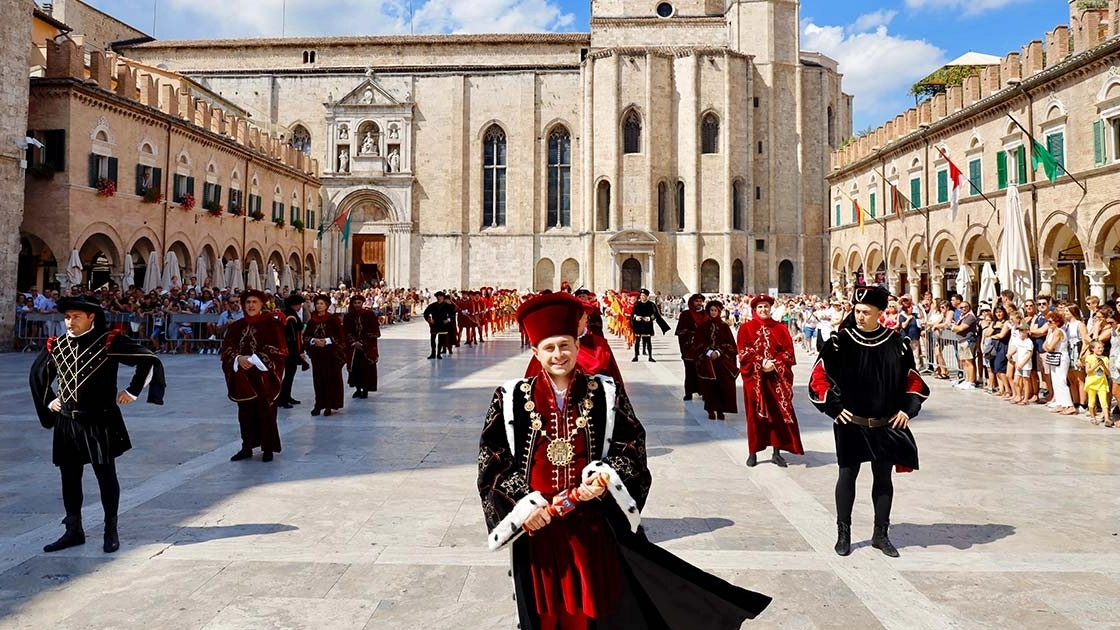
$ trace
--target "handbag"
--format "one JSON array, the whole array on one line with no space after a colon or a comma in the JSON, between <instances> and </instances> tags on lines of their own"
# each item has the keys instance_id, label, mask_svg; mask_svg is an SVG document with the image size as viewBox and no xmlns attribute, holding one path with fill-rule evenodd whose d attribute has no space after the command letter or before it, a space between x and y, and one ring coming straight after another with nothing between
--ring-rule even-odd
<instances>
[{"instance_id":1,"label":"handbag","mask_svg":"<svg viewBox=\"0 0 1120 630\"><path fill-rule=\"evenodd\" d=\"M1062 354L1058 352L1043 352L1044 360L1047 365L1054 367L1060 366L1061 362Z\"/></svg>"}]
</instances>

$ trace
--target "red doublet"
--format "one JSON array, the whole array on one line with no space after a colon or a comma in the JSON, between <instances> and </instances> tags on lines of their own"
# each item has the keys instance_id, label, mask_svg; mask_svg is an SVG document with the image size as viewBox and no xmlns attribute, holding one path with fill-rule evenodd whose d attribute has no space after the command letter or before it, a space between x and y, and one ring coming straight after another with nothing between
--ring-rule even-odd
<instances>
[{"instance_id":1,"label":"red doublet","mask_svg":"<svg viewBox=\"0 0 1120 630\"><path fill-rule=\"evenodd\" d=\"M554 627L563 629L586 628L586 618L596 619L610 613L610 607L618 598L621 579L617 545L606 521L600 500L580 504L579 508L561 518L556 518L529 538L529 551L533 585L538 611L542 616L553 618ZM549 377L534 378L533 401L542 423L541 434L533 446L530 470L530 487L550 499L561 490L579 487L583 468L590 462L585 431L577 427L578 408L587 392L569 386L564 413L559 413ZM546 454L554 438L571 440L575 455L567 465L554 465ZM573 383L585 381L573 378Z\"/></svg>"},{"instance_id":2,"label":"red doublet","mask_svg":"<svg viewBox=\"0 0 1120 630\"><path fill-rule=\"evenodd\" d=\"M770 446L796 454L804 453L793 403L793 366L796 362L792 339L785 325L772 319L761 319L756 317L739 327L737 343L741 363L740 368L743 381L747 433L750 452L757 453ZM765 372L761 366L766 358L775 361L775 372Z\"/></svg>"}]
</instances>

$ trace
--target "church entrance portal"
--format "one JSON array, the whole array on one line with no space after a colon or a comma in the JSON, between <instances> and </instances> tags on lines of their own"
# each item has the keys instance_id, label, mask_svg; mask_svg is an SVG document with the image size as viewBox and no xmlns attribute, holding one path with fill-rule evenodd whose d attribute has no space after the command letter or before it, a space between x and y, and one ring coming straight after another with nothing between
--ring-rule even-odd
<instances>
[{"instance_id":1,"label":"church entrance portal","mask_svg":"<svg viewBox=\"0 0 1120 630\"><path fill-rule=\"evenodd\" d=\"M635 258L632 257L623 262L621 270L621 290L626 291L637 291L641 288L642 278L642 267L640 262Z\"/></svg>"},{"instance_id":2,"label":"church entrance portal","mask_svg":"<svg viewBox=\"0 0 1120 630\"><path fill-rule=\"evenodd\" d=\"M372 235L353 235L353 257L351 270L354 287L372 286L383 280L386 267L386 236L382 234Z\"/></svg>"}]
</instances>

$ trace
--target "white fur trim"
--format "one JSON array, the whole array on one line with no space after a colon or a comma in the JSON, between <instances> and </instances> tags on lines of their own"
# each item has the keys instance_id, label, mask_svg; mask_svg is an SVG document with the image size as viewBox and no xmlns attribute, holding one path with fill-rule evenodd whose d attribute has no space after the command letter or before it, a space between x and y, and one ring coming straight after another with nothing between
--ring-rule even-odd
<instances>
[{"instance_id":1,"label":"white fur trim","mask_svg":"<svg viewBox=\"0 0 1120 630\"><path fill-rule=\"evenodd\" d=\"M604 436L600 458L606 458L613 439L613 432L615 424L615 402L617 386L613 378L603 375L596 376L603 386L606 403L606 417L604 431Z\"/></svg>"},{"instance_id":2,"label":"white fur trim","mask_svg":"<svg viewBox=\"0 0 1120 630\"><path fill-rule=\"evenodd\" d=\"M523 379L514 379L503 384L501 387L503 394L503 419L505 432L507 439L507 445L512 456L515 450L513 397L517 387Z\"/></svg>"},{"instance_id":3,"label":"white fur trim","mask_svg":"<svg viewBox=\"0 0 1120 630\"><path fill-rule=\"evenodd\" d=\"M494 551L514 540L524 532L523 525L536 509L545 507L549 504L540 492L533 492L520 500L511 511L490 533L488 537L489 550Z\"/></svg>"},{"instance_id":4,"label":"white fur trim","mask_svg":"<svg viewBox=\"0 0 1120 630\"><path fill-rule=\"evenodd\" d=\"M622 481L620 475L610 466L602 462L596 461L583 468L582 477L586 483L595 473L602 473L610 479L607 487L609 492L628 520L632 532L636 532L641 520L641 516L635 501Z\"/></svg>"}]
</instances>

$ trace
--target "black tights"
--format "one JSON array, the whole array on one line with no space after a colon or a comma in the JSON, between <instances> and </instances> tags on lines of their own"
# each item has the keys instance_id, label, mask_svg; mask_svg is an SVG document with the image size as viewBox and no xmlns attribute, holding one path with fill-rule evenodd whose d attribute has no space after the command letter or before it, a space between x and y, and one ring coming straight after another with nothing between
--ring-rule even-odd
<instances>
[{"instance_id":1,"label":"black tights","mask_svg":"<svg viewBox=\"0 0 1120 630\"><path fill-rule=\"evenodd\" d=\"M439 341L439 334L430 334L431 356L437 356L437 344ZM438 350L442 355L442 346Z\"/></svg>"},{"instance_id":2,"label":"black tights","mask_svg":"<svg viewBox=\"0 0 1120 630\"><path fill-rule=\"evenodd\" d=\"M638 336L635 342L635 357L641 356L643 349L646 356L652 357L652 338L649 336Z\"/></svg>"},{"instance_id":3,"label":"black tights","mask_svg":"<svg viewBox=\"0 0 1120 630\"><path fill-rule=\"evenodd\" d=\"M118 513L120 494L120 487L115 468L115 462L111 461L106 464L91 464L99 484L101 499L106 519L115 519ZM83 501L83 492L82 481L84 466L68 464L59 467L61 475L63 500L67 517L80 517Z\"/></svg>"},{"instance_id":4,"label":"black tights","mask_svg":"<svg viewBox=\"0 0 1120 630\"><path fill-rule=\"evenodd\" d=\"M873 476L872 497L874 508L876 526L885 526L889 524L893 498L892 463L871 462ZM839 474L835 490L835 497L837 509L837 522L843 524L850 525L853 507L855 500L856 482L860 469L860 464L850 467L840 467Z\"/></svg>"}]
</instances>

